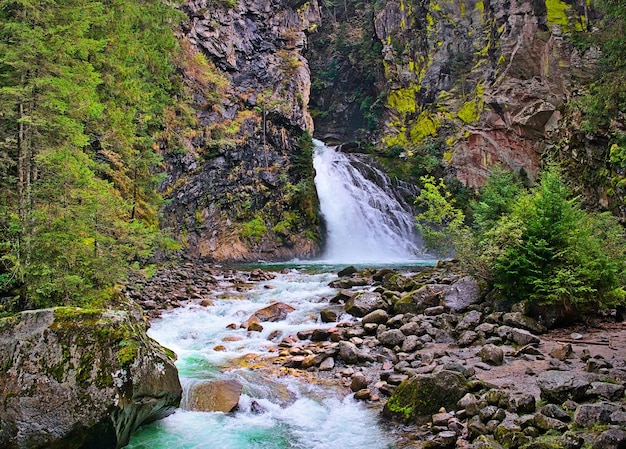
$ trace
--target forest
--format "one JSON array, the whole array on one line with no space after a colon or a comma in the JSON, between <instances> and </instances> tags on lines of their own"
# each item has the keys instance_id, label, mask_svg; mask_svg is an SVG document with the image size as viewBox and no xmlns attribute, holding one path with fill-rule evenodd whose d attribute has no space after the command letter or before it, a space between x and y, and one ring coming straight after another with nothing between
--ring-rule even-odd
<instances>
[{"instance_id":1,"label":"forest","mask_svg":"<svg viewBox=\"0 0 626 449\"><path fill-rule=\"evenodd\" d=\"M106 301L131 270L142 268L156 250L177 247L158 218L164 200L157 189L164 176L163 154L178 150L171 122L190 120L190 94L183 81L184 47L176 34L184 15L177 8L159 0L134 1L128 0L0 0L0 297L0 315L26 309L58 305L91 305ZM424 217L427 235L429 219L438 233L442 224L473 230L483 253L480 265L488 267L486 278L505 292L522 294L518 284L511 282L512 273L523 273L531 286L522 293L558 299L564 295L590 296L601 290L609 304L623 298L623 246L618 242L623 223L605 214L597 214L592 222L586 216L584 198L578 201L574 194L586 186L565 186L562 176L572 164L565 153L556 152L549 164L562 165L566 170L548 170L537 186L509 198L507 192L490 184L481 192L463 192L460 215L446 221L436 216ZM610 198L622 198L626 191L626 36L626 3L622 0L603 0L593 5L599 12L593 27L577 29L568 36L578 48L599 48L600 59L596 79L567 107L579 119L580 131L603 142L602 182ZM428 154L428 165L413 158L400 160L398 151L390 156L422 176L423 194L441 195L435 177L441 175L440 165ZM530 210L549 210L556 203L562 208L568 243L542 234L552 216L528 215ZM545 254L563 247L583 249L581 242L591 242L587 254L569 253L560 263L585 269L573 274ZM337 50L352 59L363 51L362 45L352 47L343 39ZM503 241L521 238L524 233L526 246L497 247ZM548 263L552 286L532 276L544 272ZM616 245L605 252L600 242L607 238ZM612 210L623 221L623 204ZM597 269L605 273L598 277L583 270ZM368 115L368 126L376 125L376 117ZM553 194L555 203L543 204Z\"/></svg>"}]
</instances>

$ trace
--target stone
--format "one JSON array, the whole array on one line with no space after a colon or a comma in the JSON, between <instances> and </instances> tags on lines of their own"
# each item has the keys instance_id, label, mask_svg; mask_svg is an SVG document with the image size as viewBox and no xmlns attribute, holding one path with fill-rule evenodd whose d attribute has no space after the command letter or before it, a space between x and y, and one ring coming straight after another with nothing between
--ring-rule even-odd
<instances>
[{"instance_id":1,"label":"stone","mask_svg":"<svg viewBox=\"0 0 626 449\"><path fill-rule=\"evenodd\" d=\"M410 293L405 294L397 301L393 305L393 309L395 313L412 313L417 314L431 307L439 306L445 292L449 289L449 285L433 284L427 284Z\"/></svg>"},{"instance_id":2,"label":"stone","mask_svg":"<svg viewBox=\"0 0 626 449\"><path fill-rule=\"evenodd\" d=\"M406 420L413 420L425 417L430 417L442 407L451 409L467 392L466 380L461 374L451 371L443 370L438 373L416 375L401 383L385 405L383 413L388 417L399 417Z\"/></svg>"},{"instance_id":3,"label":"stone","mask_svg":"<svg viewBox=\"0 0 626 449\"><path fill-rule=\"evenodd\" d=\"M381 309L377 309L369 313L362 318L361 323L363 324L374 323L379 324L383 324L387 322L389 318L388 314L385 310Z\"/></svg>"},{"instance_id":4,"label":"stone","mask_svg":"<svg viewBox=\"0 0 626 449\"><path fill-rule=\"evenodd\" d=\"M519 448L519 442L525 440L525 435L523 435L521 427L513 421L505 420L496 427L493 432L494 437L498 442L502 444L506 447L510 447L514 445Z\"/></svg>"},{"instance_id":5,"label":"stone","mask_svg":"<svg viewBox=\"0 0 626 449\"><path fill-rule=\"evenodd\" d=\"M597 403L595 404L583 404L579 406L574 415L574 422L580 426L587 428L592 426L597 423L600 424L607 424L611 422L611 414L616 411L617 407L608 403Z\"/></svg>"},{"instance_id":6,"label":"stone","mask_svg":"<svg viewBox=\"0 0 626 449\"><path fill-rule=\"evenodd\" d=\"M503 350L499 347L492 344L486 344L479 350L478 355L484 363L498 366L503 364L504 360L504 354Z\"/></svg>"},{"instance_id":7,"label":"stone","mask_svg":"<svg viewBox=\"0 0 626 449\"><path fill-rule=\"evenodd\" d=\"M566 431L561 437L559 442L564 449L579 449L583 447L584 442L584 438L578 434L572 431Z\"/></svg>"},{"instance_id":8,"label":"stone","mask_svg":"<svg viewBox=\"0 0 626 449\"><path fill-rule=\"evenodd\" d=\"M455 313L463 312L472 305L480 303L481 299L481 293L480 288L476 279L470 276L467 276L460 279L446 290L443 296L443 305L452 312Z\"/></svg>"},{"instance_id":9,"label":"stone","mask_svg":"<svg viewBox=\"0 0 626 449\"><path fill-rule=\"evenodd\" d=\"M591 382L591 388L587 390L587 395L593 397L599 397L607 399L613 401L618 401L624 394L625 389L623 385L603 382Z\"/></svg>"},{"instance_id":10,"label":"stone","mask_svg":"<svg viewBox=\"0 0 626 449\"><path fill-rule=\"evenodd\" d=\"M335 361L333 357L329 357L325 359L324 359L320 365L319 366L319 370L322 371L330 371L334 368L335 364Z\"/></svg>"},{"instance_id":11,"label":"stone","mask_svg":"<svg viewBox=\"0 0 626 449\"><path fill-rule=\"evenodd\" d=\"M450 449L454 448L457 438L457 436L455 432L447 430L440 432L429 442L429 448Z\"/></svg>"},{"instance_id":12,"label":"stone","mask_svg":"<svg viewBox=\"0 0 626 449\"><path fill-rule=\"evenodd\" d=\"M399 329L392 329L379 333L378 339L382 345L389 347L394 347L402 344L406 337Z\"/></svg>"},{"instance_id":13,"label":"stone","mask_svg":"<svg viewBox=\"0 0 626 449\"><path fill-rule=\"evenodd\" d=\"M255 319L259 322L274 322L282 320L286 318L289 313L296 309L286 303L276 302L253 313L251 317L249 318L248 323Z\"/></svg>"},{"instance_id":14,"label":"stone","mask_svg":"<svg viewBox=\"0 0 626 449\"><path fill-rule=\"evenodd\" d=\"M562 421L558 419L547 416L542 413L536 413L534 416L533 423L535 427L544 431L555 430L560 431L564 431L568 429L568 425Z\"/></svg>"},{"instance_id":15,"label":"stone","mask_svg":"<svg viewBox=\"0 0 626 449\"><path fill-rule=\"evenodd\" d=\"M186 408L193 411L214 412L223 412L227 413L233 411L237 406L242 392L243 386L238 380L219 380L207 382L203 382L192 386L190 389Z\"/></svg>"},{"instance_id":16,"label":"stone","mask_svg":"<svg viewBox=\"0 0 626 449\"><path fill-rule=\"evenodd\" d=\"M507 337L517 345L522 346L533 344L540 344L540 339L526 330L522 329L515 328L511 328L509 333Z\"/></svg>"},{"instance_id":17,"label":"stone","mask_svg":"<svg viewBox=\"0 0 626 449\"><path fill-rule=\"evenodd\" d=\"M504 446L497 442L492 436L482 434L477 437L472 446L475 449L505 449Z\"/></svg>"},{"instance_id":18,"label":"stone","mask_svg":"<svg viewBox=\"0 0 626 449\"><path fill-rule=\"evenodd\" d=\"M532 394L526 393L518 393L511 395L509 401L509 408L513 411L519 414L530 413L534 412L536 408L536 402L535 398Z\"/></svg>"},{"instance_id":19,"label":"stone","mask_svg":"<svg viewBox=\"0 0 626 449\"><path fill-rule=\"evenodd\" d=\"M358 350L357 346L352 343L348 341L341 341L338 343L339 347L339 358L348 364L355 364L358 360Z\"/></svg>"},{"instance_id":20,"label":"stone","mask_svg":"<svg viewBox=\"0 0 626 449\"><path fill-rule=\"evenodd\" d=\"M86 309L66 307L28 311L0 320L0 448L63 447L95 447L96 443L112 448L126 445L132 432L142 424L159 419L175 411L181 400L182 390L172 354L147 336L147 322L138 306L122 297L118 300L125 310Z\"/></svg>"},{"instance_id":21,"label":"stone","mask_svg":"<svg viewBox=\"0 0 626 449\"><path fill-rule=\"evenodd\" d=\"M626 430L619 428L610 428L600 434L594 442L593 445L593 449L626 449Z\"/></svg>"},{"instance_id":22,"label":"stone","mask_svg":"<svg viewBox=\"0 0 626 449\"><path fill-rule=\"evenodd\" d=\"M471 345L479 339L479 335L475 332L471 330L466 330L457 338L456 343L459 347L467 347Z\"/></svg>"},{"instance_id":23,"label":"stone","mask_svg":"<svg viewBox=\"0 0 626 449\"><path fill-rule=\"evenodd\" d=\"M374 310L381 309L385 310L389 307L387 303L379 292L358 292L345 302L344 308L347 313L356 317L363 317Z\"/></svg>"},{"instance_id":24,"label":"stone","mask_svg":"<svg viewBox=\"0 0 626 449\"><path fill-rule=\"evenodd\" d=\"M419 338L415 335L409 335L403 340L401 350L404 352L411 352L422 348L423 344Z\"/></svg>"},{"instance_id":25,"label":"stone","mask_svg":"<svg viewBox=\"0 0 626 449\"><path fill-rule=\"evenodd\" d=\"M572 356L573 350L571 344L567 343L567 344L560 345L554 348L550 351L549 355L557 359L557 360L564 361L568 358Z\"/></svg>"},{"instance_id":26,"label":"stone","mask_svg":"<svg viewBox=\"0 0 626 449\"><path fill-rule=\"evenodd\" d=\"M367 378L362 374L354 374L351 378L351 382L350 387L353 392L367 388L368 384Z\"/></svg>"},{"instance_id":27,"label":"stone","mask_svg":"<svg viewBox=\"0 0 626 449\"><path fill-rule=\"evenodd\" d=\"M590 386L590 382L576 373L552 370L541 371L537 377L537 383L541 392L541 398L547 402L560 404L569 399L576 401L584 398L587 390Z\"/></svg>"},{"instance_id":28,"label":"stone","mask_svg":"<svg viewBox=\"0 0 626 449\"><path fill-rule=\"evenodd\" d=\"M337 322L337 314L334 310L324 309L320 311L320 318L322 322L327 323L332 323Z\"/></svg>"},{"instance_id":29,"label":"stone","mask_svg":"<svg viewBox=\"0 0 626 449\"><path fill-rule=\"evenodd\" d=\"M358 273L358 270L352 265L350 265L339 271L338 274L339 277L346 277L351 276L354 274Z\"/></svg>"},{"instance_id":30,"label":"stone","mask_svg":"<svg viewBox=\"0 0 626 449\"><path fill-rule=\"evenodd\" d=\"M462 331L466 330L473 329L480 324L482 317L482 313L478 311L474 310L465 314L459 323L457 324L456 329L458 331Z\"/></svg>"},{"instance_id":31,"label":"stone","mask_svg":"<svg viewBox=\"0 0 626 449\"><path fill-rule=\"evenodd\" d=\"M541 334L545 332L546 328L540 324L534 319L519 312L512 312L508 313L505 313L502 318L504 324L516 328L520 328L534 333L535 334Z\"/></svg>"},{"instance_id":32,"label":"stone","mask_svg":"<svg viewBox=\"0 0 626 449\"><path fill-rule=\"evenodd\" d=\"M572 420L569 414L554 404L547 404L538 411L545 416L557 419L564 422L568 422Z\"/></svg>"},{"instance_id":33,"label":"stone","mask_svg":"<svg viewBox=\"0 0 626 449\"><path fill-rule=\"evenodd\" d=\"M358 400L363 400L363 401L372 399L371 398L371 390L366 388L356 391L354 394L354 398Z\"/></svg>"}]
</instances>

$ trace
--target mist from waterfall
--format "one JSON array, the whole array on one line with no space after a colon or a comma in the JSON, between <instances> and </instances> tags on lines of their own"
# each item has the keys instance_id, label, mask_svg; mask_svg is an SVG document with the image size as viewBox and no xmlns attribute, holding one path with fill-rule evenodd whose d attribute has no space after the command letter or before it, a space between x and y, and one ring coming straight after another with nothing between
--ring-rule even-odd
<instances>
[{"instance_id":1,"label":"mist from waterfall","mask_svg":"<svg viewBox=\"0 0 626 449\"><path fill-rule=\"evenodd\" d=\"M366 263L371 262L394 263L413 260L424 257L421 250L419 235L416 228L414 215L409 205L403 204L401 200L394 192L394 186L389 177L378 169L367 165L367 170L362 170L364 164L352 155L343 153L336 148L315 139L316 148L313 161L316 172L315 182L320 202L320 208L326 224L327 235L323 259L335 263Z\"/></svg>"}]
</instances>

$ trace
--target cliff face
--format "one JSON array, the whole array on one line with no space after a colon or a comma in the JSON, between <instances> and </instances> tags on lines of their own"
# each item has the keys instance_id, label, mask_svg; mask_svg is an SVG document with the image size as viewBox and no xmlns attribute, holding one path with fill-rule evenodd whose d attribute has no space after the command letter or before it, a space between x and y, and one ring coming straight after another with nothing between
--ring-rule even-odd
<instances>
[{"instance_id":1,"label":"cliff face","mask_svg":"<svg viewBox=\"0 0 626 449\"><path fill-rule=\"evenodd\" d=\"M369 84L373 98L385 104L378 116L381 131L377 138L385 152L411 158L427 158L429 149L435 148L445 171L470 187L481 186L493 164L500 164L522 172L532 180L537 172L541 155L563 139L567 103L593 75L597 55L592 50L580 53L566 37L569 33L586 28L591 18L585 2L566 3L560 0L460 1L434 0L430 1L390 0L364 14L358 10L348 11L339 20L340 24L329 28L337 42L341 27L354 28L353 16L373 23L383 65L381 76ZM341 61L341 50L314 50L325 55L316 59L314 76L327 74L331 65L322 61ZM324 104L324 91L314 91L313 103ZM353 104L348 100L336 110L348 110ZM341 117L341 113L331 110L329 115ZM324 135L326 128L318 126L318 131Z\"/></svg>"},{"instance_id":2,"label":"cliff face","mask_svg":"<svg viewBox=\"0 0 626 449\"><path fill-rule=\"evenodd\" d=\"M314 29L319 19L317 3L268 0L243 0L230 2L189 1L181 8L188 18L184 23L181 39L188 60L183 63L185 81L193 95L193 131L185 137L186 151L166 154L168 176L162 187L170 202L164 209L165 221L178 235L192 255L220 261L293 258L313 256L318 249L319 238L316 195L313 183L310 136L314 125L308 110L310 79L308 64L301 54L306 42L306 33Z\"/></svg>"}]
</instances>

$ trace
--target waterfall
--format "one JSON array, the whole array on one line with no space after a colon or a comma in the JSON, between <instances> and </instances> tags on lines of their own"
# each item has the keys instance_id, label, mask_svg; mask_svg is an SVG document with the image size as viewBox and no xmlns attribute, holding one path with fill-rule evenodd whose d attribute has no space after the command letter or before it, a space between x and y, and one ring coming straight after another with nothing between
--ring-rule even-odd
<instances>
[{"instance_id":1,"label":"waterfall","mask_svg":"<svg viewBox=\"0 0 626 449\"><path fill-rule=\"evenodd\" d=\"M335 147L327 146L322 142L314 140L316 147L313 161L316 172L315 182L320 202L320 209L325 221L327 230L325 251L322 259L337 263L397 262L413 260L421 256L420 241L413 212L408 204L404 204L394 192L394 188L389 177L376 168L367 166L353 156L341 152Z\"/></svg>"}]
</instances>

